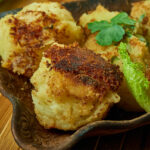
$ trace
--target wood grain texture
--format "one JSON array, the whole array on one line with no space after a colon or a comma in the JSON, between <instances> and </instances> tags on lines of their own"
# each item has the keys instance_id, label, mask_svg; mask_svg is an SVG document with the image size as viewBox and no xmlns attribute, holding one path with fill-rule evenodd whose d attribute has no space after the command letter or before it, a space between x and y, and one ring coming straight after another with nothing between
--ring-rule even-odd
<instances>
[{"instance_id":1,"label":"wood grain texture","mask_svg":"<svg viewBox=\"0 0 150 150\"><path fill-rule=\"evenodd\" d=\"M20 150L20 149L14 140L11 132L11 124L12 110L12 106L9 100L4 97L1 94L0 96L0 150Z\"/></svg>"}]
</instances>

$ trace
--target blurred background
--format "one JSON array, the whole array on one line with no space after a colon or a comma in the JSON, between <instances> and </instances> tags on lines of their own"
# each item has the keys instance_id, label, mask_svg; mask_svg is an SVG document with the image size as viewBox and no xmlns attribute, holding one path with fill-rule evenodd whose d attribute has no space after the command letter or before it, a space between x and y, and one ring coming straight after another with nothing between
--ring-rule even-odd
<instances>
[{"instance_id":1,"label":"blurred background","mask_svg":"<svg viewBox=\"0 0 150 150\"><path fill-rule=\"evenodd\" d=\"M74 0L0 0L0 12L1 12L14 9L18 8L22 8L24 6L34 2L45 2L52 1L63 2L61 1L65 2L72 1L76 1Z\"/></svg>"}]
</instances>

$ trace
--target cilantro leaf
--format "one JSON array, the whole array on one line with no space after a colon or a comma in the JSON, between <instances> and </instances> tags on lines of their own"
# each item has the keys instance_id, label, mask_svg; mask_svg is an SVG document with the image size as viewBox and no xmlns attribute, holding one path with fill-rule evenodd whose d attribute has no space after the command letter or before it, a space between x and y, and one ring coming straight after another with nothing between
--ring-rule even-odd
<instances>
[{"instance_id":1,"label":"cilantro leaf","mask_svg":"<svg viewBox=\"0 0 150 150\"><path fill-rule=\"evenodd\" d=\"M88 24L88 29L90 29L92 33L94 33L100 30L110 27L112 25L107 21L95 21L93 22Z\"/></svg>"},{"instance_id":2,"label":"cilantro leaf","mask_svg":"<svg viewBox=\"0 0 150 150\"><path fill-rule=\"evenodd\" d=\"M135 25L135 21L128 17L128 14L126 12L122 12L120 13L111 19L111 22L115 24L119 24L130 25Z\"/></svg>"},{"instance_id":3,"label":"cilantro leaf","mask_svg":"<svg viewBox=\"0 0 150 150\"><path fill-rule=\"evenodd\" d=\"M92 34L93 33L98 32L96 39L98 44L104 46L108 46L112 44L114 42L118 42L122 40L126 32L126 35L131 36L134 29L135 21L128 17L128 14L124 12L123 12L112 18L110 22L106 21L95 21L91 23L88 24L88 29L90 29Z\"/></svg>"},{"instance_id":4,"label":"cilantro leaf","mask_svg":"<svg viewBox=\"0 0 150 150\"><path fill-rule=\"evenodd\" d=\"M100 32L98 33L96 37L97 43L103 46L107 46L112 44L112 42L119 42L123 37L123 36L125 33L124 29L122 27L118 25L114 25L110 24L110 27L104 29Z\"/></svg>"},{"instance_id":5,"label":"cilantro leaf","mask_svg":"<svg viewBox=\"0 0 150 150\"><path fill-rule=\"evenodd\" d=\"M150 112L150 93L148 92L149 90L149 82L145 76L140 65L132 62L128 54L126 47L127 47L125 43L121 43L119 47L119 53L121 57L121 60L123 64L123 70L124 76L126 80L128 86L131 92L135 98L138 103L145 111Z\"/></svg>"}]
</instances>

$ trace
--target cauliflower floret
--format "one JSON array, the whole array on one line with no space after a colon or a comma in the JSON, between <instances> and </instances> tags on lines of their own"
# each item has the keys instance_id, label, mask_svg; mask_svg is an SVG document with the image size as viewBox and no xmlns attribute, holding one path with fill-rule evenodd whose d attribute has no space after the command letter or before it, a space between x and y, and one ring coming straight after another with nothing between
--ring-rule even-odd
<instances>
[{"instance_id":1,"label":"cauliflower floret","mask_svg":"<svg viewBox=\"0 0 150 150\"><path fill-rule=\"evenodd\" d=\"M65 130L74 130L84 125L93 121L99 120L104 118L111 105L119 101L119 96L115 92L120 85L123 77L118 67L110 64L98 55L89 50L80 48L75 44L71 46L67 46L55 44L52 45L50 49L46 50L43 57L39 67L37 71L32 75L31 82L35 88L32 92L32 96L36 115L38 120L41 125L48 129L51 128L55 128Z\"/></svg>"},{"instance_id":2,"label":"cauliflower floret","mask_svg":"<svg viewBox=\"0 0 150 150\"><path fill-rule=\"evenodd\" d=\"M33 72L37 69L41 59L43 50L48 47L54 42L62 43L67 44L72 43L75 41L82 43L83 39L84 39L83 32L80 26L77 26L70 12L68 11L62 6L58 3L51 2L47 3L34 3L24 8L19 12L15 15L8 15L0 20L0 55L2 58L2 66L13 71L19 73L17 74L22 74L28 77L32 76Z\"/></svg>"}]
</instances>

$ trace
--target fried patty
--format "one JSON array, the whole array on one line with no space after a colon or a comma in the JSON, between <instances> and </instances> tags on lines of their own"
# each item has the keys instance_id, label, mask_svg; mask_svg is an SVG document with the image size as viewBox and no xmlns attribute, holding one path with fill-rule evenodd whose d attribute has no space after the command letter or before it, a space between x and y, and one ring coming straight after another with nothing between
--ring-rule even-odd
<instances>
[{"instance_id":1,"label":"fried patty","mask_svg":"<svg viewBox=\"0 0 150 150\"><path fill-rule=\"evenodd\" d=\"M56 45L53 46L44 53L44 56L51 59L52 67L54 69L57 71L67 75L69 77L73 79L77 83L81 82L83 84L91 86L97 91L103 95L104 95L107 90L109 90L116 91L120 85L120 83L122 79L122 73L120 73L119 68L119 67L106 62L100 55L96 54L91 51L87 49L82 48L82 49L76 44L69 46L64 46L64 48L60 47Z\"/></svg>"},{"instance_id":2,"label":"fried patty","mask_svg":"<svg viewBox=\"0 0 150 150\"><path fill-rule=\"evenodd\" d=\"M100 21L104 20L109 21L119 13L116 11L110 11L105 8L101 5L98 5L94 11L91 11L87 13L83 13L79 19L79 25L83 27L85 31L86 35L89 35L90 33L87 27L87 24L94 21Z\"/></svg>"},{"instance_id":3,"label":"fried patty","mask_svg":"<svg viewBox=\"0 0 150 150\"><path fill-rule=\"evenodd\" d=\"M116 45L106 46L102 46L97 43L95 38L97 34L97 33L92 34L90 30L88 28L88 23L95 21L100 21L104 20L109 21L119 13L116 11L112 11L112 12L108 10L101 5L98 5L96 9L93 11L86 13L82 14L79 20L79 25L83 27L86 37L85 44L84 42L84 47L85 47L92 50L97 54L101 54L101 55L105 60L110 61L112 58L113 57L118 55L117 49L118 49Z\"/></svg>"},{"instance_id":4,"label":"fried patty","mask_svg":"<svg viewBox=\"0 0 150 150\"><path fill-rule=\"evenodd\" d=\"M32 92L32 96L35 109L36 116L40 123L42 125L46 128L55 128L65 130L74 130L84 125L93 121L103 119L107 113L112 104L119 101L119 97L116 92L120 85L123 79L123 74L119 71L119 67L118 67L107 62L99 55L94 53L90 50L79 47L77 43L69 46L54 44L50 48L45 51L42 60L38 69L31 78L31 82L35 88Z\"/></svg>"},{"instance_id":5,"label":"fried patty","mask_svg":"<svg viewBox=\"0 0 150 150\"><path fill-rule=\"evenodd\" d=\"M66 10L63 6L58 3L52 2L47 3L34 3L27 6L22 10L15 15L8 15L0 20L0 55L2 58L2 66L16 73L27 76L27 77L31 77L34 72L38 67L42 56L42 52L54 42L66 44L72 43L76 41L82 43L84 37L83 32L80 26L77 26L70 12Z\"/></svg>"}]
</instances>

